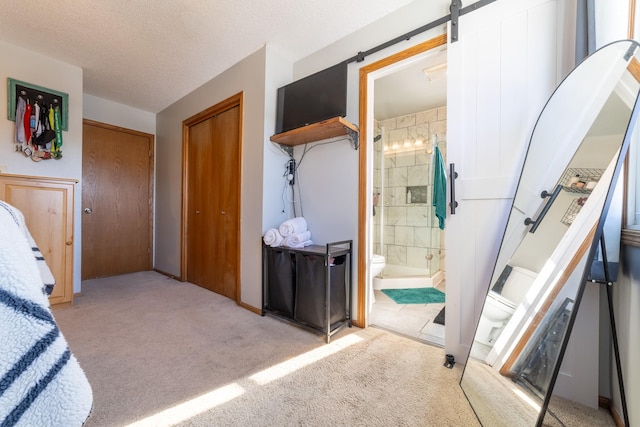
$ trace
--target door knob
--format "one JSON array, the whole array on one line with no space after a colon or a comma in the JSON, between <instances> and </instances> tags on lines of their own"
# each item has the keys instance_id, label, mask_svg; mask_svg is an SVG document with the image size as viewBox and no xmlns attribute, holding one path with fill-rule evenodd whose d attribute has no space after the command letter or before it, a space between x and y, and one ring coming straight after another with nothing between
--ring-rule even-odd
<instances>
[{"instance_id":1,"label":"door knob","mask_svg":"<svg viewBox=\"0 0 640 427\"><path fill-rule=\"evenodd\" d=\"M198 210L195 211L196 214L200 214L200 211Z\"/></svg>"},{"instance_id":2,"label":"door knob","mask_svg":"<svg viewBox=\"0 0 640 427\"><path fill-rule=\"evenodd\" d=\"M88 208L84 208L84 213L86 214L90 214L92 213L92 209L87 207Z\"/></svg>"},{"instance_id":3,"label":"door knob","mask_svg":"<svg viewBox=\"0 0 640 427\"><path fill-rule=\"evenodd\" d=\"M221 214L224 215L227 213L225 211L221 211Z\"/></svg>"}]
</instances>

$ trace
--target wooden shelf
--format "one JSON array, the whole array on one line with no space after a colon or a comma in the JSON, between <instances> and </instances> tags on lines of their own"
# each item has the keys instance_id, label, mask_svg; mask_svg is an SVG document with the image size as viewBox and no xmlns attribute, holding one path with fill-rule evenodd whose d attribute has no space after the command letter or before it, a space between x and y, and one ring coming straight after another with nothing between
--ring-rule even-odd
<instances>
[{"instance_id":1,"label":"wooden shelf","mask_svg":"<svg viewBox=\"0 0 640 427\"><path fill-rule=\"evenodd\" d=\"M273 135L270 140L276 143L290 146L294 146L317 141L329 138L347 135L351 139L354 144L355 149L357 149L357 140L358 128L341 117L336 117L308 125L285 132Z\"/></svg>"}]
</instances>

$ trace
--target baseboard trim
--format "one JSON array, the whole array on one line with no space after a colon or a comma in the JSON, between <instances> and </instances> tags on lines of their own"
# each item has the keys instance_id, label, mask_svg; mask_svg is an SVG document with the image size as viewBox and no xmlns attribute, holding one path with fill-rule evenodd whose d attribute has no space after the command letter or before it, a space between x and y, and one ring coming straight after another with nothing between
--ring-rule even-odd
<instances>
[{"instance_id":1,"label":"baseboard trim","mask_svg":"<svg viewBox=\"0 0 640 427\"><path fill-rule=\"evenodd\" d=\"M618 413L614 406L610 406L609 410L612 416L617 427L625 427L625 425L624 421Z\"/></svg>"},{"instance_id":2,"label":"baseboard trim","mask_svg":"<svg viewBox=\"0 0 640 427\"><path fill-rule=\"evenodd\" d=\"M256 314L261 315L262 315L262 310L258 308L243 302L238 302L237 304L241 307L246 309Z\"/></svg>"},{"instance_id":3,"label":"baseboard trim","mask_svg":"<svg viewBox=\"0 0 640 427\"><path fill-rule=\"evenodd\" d=\"M262 311L261 309L240 301L241 302L236 302L239 306L257 314L262 315ZM178 277L174 275L155 268L153 270L172 279L180 281L183 281Z\"/></svg>"},{"instance_id":4,"label":"baseboard trim","mask_svg":"<svg viewBox=\"0 0 640 427\"><path fill-rule=\"evenodd\" d=\"M69 308L73 306L73 303L71 302L61 302L63 303L51 304L50 307L53 311L54 310L66 308Z\"/></svg>"},{"instance_id":5,"label":"baseboard trim","mask_svg":"<svg viewBox=\"0 0 640 427\"><path fill-rule=\"evenodd\" d=\"M182 281L180 278L174 275L163 271L155 268L152 270L158 273L168 277L175 280Z\"/></svg>"},{"instance_id":6,"label":"baseboard trim","mask_svg":"<svg viewBox=\"0 0 640 427\"><path fill-rule=\"evenodd\" d=\"M598 401L600 407L608 410L612 417L616 426L617 427L625 427L624 420L620 416L617 411L610 398L602 396L599 396Z\"/></svg>"}]
</instances>

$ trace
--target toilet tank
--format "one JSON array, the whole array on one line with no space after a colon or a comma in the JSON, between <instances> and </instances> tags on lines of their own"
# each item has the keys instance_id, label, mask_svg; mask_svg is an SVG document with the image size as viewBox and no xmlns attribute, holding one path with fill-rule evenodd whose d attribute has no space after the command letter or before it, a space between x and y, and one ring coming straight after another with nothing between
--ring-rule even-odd
<instances>
[{"instance_id":1,"label":"toilet tank","mask_svg":"<svg viewBox=\"0 0 640 427\"><path fill-rule=\"evenodd\" d=\"M517 305L521 303L532 284L537 276L537 273L518 266L513 266L511 272L507 278L500 294L505 298Z\"/></svg>"}]
</instances>

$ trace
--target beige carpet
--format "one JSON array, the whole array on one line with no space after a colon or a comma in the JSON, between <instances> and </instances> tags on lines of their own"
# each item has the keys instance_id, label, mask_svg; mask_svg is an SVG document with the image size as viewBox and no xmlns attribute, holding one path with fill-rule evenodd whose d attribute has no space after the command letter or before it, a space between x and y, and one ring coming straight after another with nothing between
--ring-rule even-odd
<instances>
[{"instance_id":1,"label":"beige carpet","mask_svg":"<svg viewBox=\"0 0 640 427\"><path fill-rule=\"evenodd\" d=\"M537 421L542 400L518 386L510 380L502 376L495 370L484 363L471 359L467 364L464 378L462 382L465 393L484 425L495 427L503 427L535 425ZM543 421L543 426L548 427L590 426L615 427L615 422L608 411L600 408L590 408L572 401L553 396L550 402L549 409ZM500 395L500 399L486 399L491 395ZM529 402L535 403L530 406Z\"/></svg>"},{"instance_id":2,"label":"beige carpet","mask_svg":"<svg viewBox=\"0 0 640 427\"><path fill-rule=\"evenodd\" d=\"M230 426L478 426L477 421L458 384L462 370L459 364L452 369L444 368L444 350L375 328L342 330L327 345L321 336L271 317L262 317L239 307L231 300L190 284L177 282L153 271L83 282L82 295L76 298L74 307L54 311L54 315L71 348L87 375L94 391L94 410L86 426L165 425Z\"/></svg>"}]
</instances>

